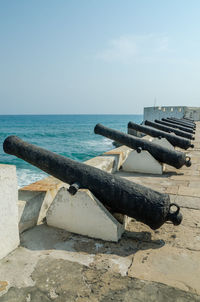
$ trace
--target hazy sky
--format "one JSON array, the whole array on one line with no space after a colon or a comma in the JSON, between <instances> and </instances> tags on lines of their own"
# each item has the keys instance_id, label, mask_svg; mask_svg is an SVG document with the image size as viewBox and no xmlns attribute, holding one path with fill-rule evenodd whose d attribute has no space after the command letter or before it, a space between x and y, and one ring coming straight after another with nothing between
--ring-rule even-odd
<instances>
[{"instance_id":1,"label":"hazy sky","mask_svg":"<svg viewBox=\"0 0 200 302\"><path fill-rule=\"evenodd\" d=\"M200 106L200 0L194 0L136 0L9 0L0 0L0 114L85 114L89 113L126 114L143 113L143 106L164 105L181 105Z\"/></svg>"}]
</instances>

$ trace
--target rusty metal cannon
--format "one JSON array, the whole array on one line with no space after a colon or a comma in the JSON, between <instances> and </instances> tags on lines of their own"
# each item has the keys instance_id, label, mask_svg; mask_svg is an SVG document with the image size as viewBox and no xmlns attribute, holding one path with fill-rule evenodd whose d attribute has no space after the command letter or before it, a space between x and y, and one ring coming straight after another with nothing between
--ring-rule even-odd
<instances>
[{"instance_id":1,"label":"rusty metal cannon","mask_svg":"<svg viewBox=\"0 0 200 302\"><path fill-rule=\"evenodd\" d=\"M190 129L186 127L176 124L175 124L161 120L159 120L155 119L154 122L159 124L167 126L173 128L178 129L184 132L190 133L191 134L195 134L195 130L194 132L193 129Z\"/></svg>"},{"instance_id":2,"label":"rusty metal cannon","mask_svg":"<svg viewBox=\"0 0 200 302\"><path fill-rule=\"evenodd\" d=\"M22 159L46 172L63 181L71 185L79 183L79 187L88 189L105 205L111 208L113 211L128 215L148 225L153 229L157 229L164 223L167 221L171 221L175 226L181 223L182 217L179 206L170 202L169 194L163 194L108 173L97 168L81 163L75 161L68 158L49 151L26 142L15 136L8 136L3 144L3 148L6 153L14 155ZM177 209L175 211L171 210L173 206Z\"/></svg>"},{"instance_id":3,"label":"rusty metal cannon","mask_svg":"<svg viewBox=\"0 0 200 302\"><path fill-rule=\"evenodd\" d=\"M170 123L175 124L181 125L189 129L195 130L195 127L184 123L179 121L173 120L175 119L165 118L167 119L163 118L161 119L164 121L166 121Z\"/></svg>"},{"instance_id":4,"label":"rusty metal cannon","mask_svg":"<svg viewBox=\"0 0 200 302\"><path fill-rule=\"evenodd\" d=\"M173 117L168 117L169 119L181 122L187 125L191 126L196 127L196 124L194 122L186 120L182 118L181 119Z\"/></svg>"},{"instance_id":5,"label":"rusty metal cannon","mask_svg":"<svg viewBox=\"0 0 200 302\"><path fill-rule=\"evenodd\" d=\"M189 127L193 127L191 128L196 129L196 124L194 123L189 122L182 119L173 118L172 116L172 118L168 118L166 119L170 119L170 120L178 122Z\"/></svg>"},{"instance_id":6,"label":"rusty metal cannon","mask_svg":"<svg viewBox=\"0 0 200 302\"><path fill-rule=\"evenodd\" d=\"M140 152L140 150L145 150L149 152L157 161L173 166L179 169L180 168L184 165L188 166L187 167L191 166L191 161L190 157L186 156L185 153L184 153L166 148L155 143L145 140L145 139L133 137L132 135L126 134L117 130L112 129L104 126L100 124L97 124L94 129L94 133L102 135L115 141L125 145Z\"/></svg>"},{"instance_id":7,"label":"rusty metal cannon","mask_svg":"<svg viewBox=\"0 0 200 302\"><path fill-rule=\"evenodd\" d=\"M151 127L158 129L165 132L172 133L176 134L175 138L179 137L186 138L188 140L194 140L194 137L190 133L182 131L172 127L167 126L157 123L146 120L145 122L144 120L144 124ZM190 144L188 141L185 146L194 147L193 145L190 146ZM170 141L170 137L168 140ZM185 149L188 149L186 148L182 147ZM183 141L184 143L184 138ZM175 144L174 146L176 146Z\"/></svg>"},{"instance_id":8,"label":"rusty metal cannon","mask_svg":"<svg viewBox=\"0 0 200 302\"><path fill-rule=\"evenodd\" d=\"M195 124L194 120L186 117L181 118L185 121L191 122L191 123Z\"/></svg>"},{"instance_id":9,"label":"rusty metal cannon","mask_svg":"<svg viewBox=\"0 0 200 302\"><path fill-rule=\"evenodd\" d=\"M187 149L191 147L193 148L194 146L195 145L191 144L190 140L181 137L174 134L167 133L167 132L143 125L139 125L135 123L131 122L128 123L128 128L131 129L142 132L151 136L154 137L162 138L166 138L174 147L179 147L186 150Z\"/></svg>"}]
</instances>

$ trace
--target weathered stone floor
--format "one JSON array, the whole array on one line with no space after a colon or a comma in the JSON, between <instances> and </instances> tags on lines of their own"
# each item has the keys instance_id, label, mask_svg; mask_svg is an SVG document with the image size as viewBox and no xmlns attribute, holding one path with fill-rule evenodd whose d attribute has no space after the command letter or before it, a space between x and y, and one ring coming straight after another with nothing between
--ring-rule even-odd
<instances>
[{"instance_id":1,"label":"weathered stone floor","mask_svg":"<svg viewBox=\"0 0 200 302\"><path fill-rule=\"evenodd\" d=\"M200 177L200 123L197 124L195 148L188 151L192 158L192 167L177 170L167 166L166 171L162 176L146 175L119 172L116 174L159 191L169 193L172 201L176 202L180 205L183 216L183 223L176 227L169 223L164 224L159 230L153 231L148 227L136 221L131 222L121 240L117 243L106 242L77 235L59 229L48 227L44 225L39 225L21 234L21 246L5 258L0 261L0 302L37 302L54 301L58 302L71 301L84 302L89 301L96 302L123 301L127 302L132 301L161 301L177 302L186 301L200 301Z\"/></svg>"}]
</instances>

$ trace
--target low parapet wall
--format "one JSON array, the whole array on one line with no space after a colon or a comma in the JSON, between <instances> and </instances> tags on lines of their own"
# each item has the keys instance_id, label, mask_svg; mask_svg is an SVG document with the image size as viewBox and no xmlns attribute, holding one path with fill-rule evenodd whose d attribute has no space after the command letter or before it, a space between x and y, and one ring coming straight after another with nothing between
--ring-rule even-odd
<instances>
[{"instance_id":1,"label":"low parapet wall","mask_svg":"<svg viewBox=\"0 0 200 302\"><path fill-rule=\"evenodd\" d=\"M17 186L16 167L11 165L7 165L1 164L0 167L0 237L0 259L4 257L17 247L19 243L18 221L17 208Z\"/></svg>"}]
</instances>

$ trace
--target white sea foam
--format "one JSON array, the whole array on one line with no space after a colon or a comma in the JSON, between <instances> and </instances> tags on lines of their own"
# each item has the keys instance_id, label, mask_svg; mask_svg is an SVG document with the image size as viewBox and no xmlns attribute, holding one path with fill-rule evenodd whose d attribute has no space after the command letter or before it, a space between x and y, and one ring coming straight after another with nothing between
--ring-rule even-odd
<instances>
[{"instance_id":1,"label":"white sea foam","mask_svg":"<svg viewBox=\"0 0 200 302\"><path fill-rule=\"evenodd\" d=\"M18 188L20 188L24 186L28 185L37 181L47 176L47 174L41 171L41 173L39 170L39 172L28 169L17 169L17 176L18 184Z\"/></svg>"},{"instance_id":2,"label":"white sea foam","mask_svg":"<svg viewBox=\"0 0 200 302\"><path fill-rule=\"evenodd\" d=\"M93 147L98 148L100 145L101 149L102 149L106 147L112 147L112 140L111 140L107 138L102 138L102 140L101 141L93 140L88 140L84 143L89 147Z\"/></svg>"},{"instance_id":3,"label":"white sea foam","mask_svg":"<svg viewBox=\"0 0 200 302\"><path fill-rule=\"evenodd\" d=\"M103 141L104 145L111 147L113 147L112 141L113 143L113 141L107 138L104 138Z\"/></svg>"}]
</instances>

